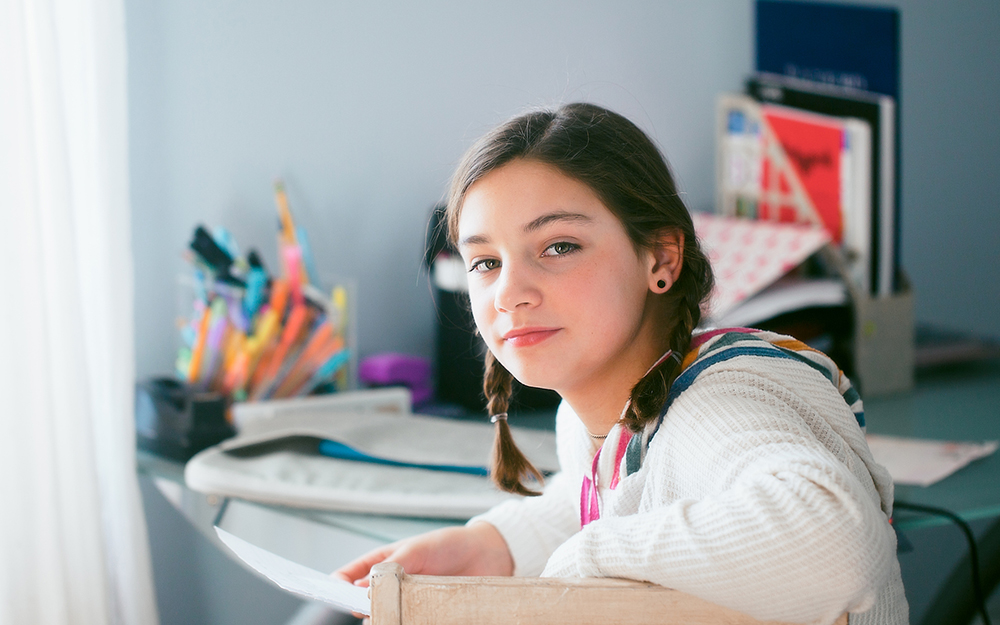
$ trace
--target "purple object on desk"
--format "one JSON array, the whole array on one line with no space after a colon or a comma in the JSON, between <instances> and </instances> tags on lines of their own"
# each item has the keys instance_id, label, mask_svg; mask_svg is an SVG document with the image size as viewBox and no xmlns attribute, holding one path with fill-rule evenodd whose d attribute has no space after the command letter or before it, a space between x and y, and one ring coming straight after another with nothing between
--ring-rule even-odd
<instances>
[{"instance_id":1,"label":"purple object on desk","mask_svg":"<svg viewBox=\"0 0 1000 625\"><path fill-rule=\"evenodd\" d=\"M411 391L412 403L418 405L431 399L433 393L431 383L431 365L428 359L397 353L382 353L365 358L359 365L359 379L365 386L406 386Z\"/></svg>"}]
</instances>

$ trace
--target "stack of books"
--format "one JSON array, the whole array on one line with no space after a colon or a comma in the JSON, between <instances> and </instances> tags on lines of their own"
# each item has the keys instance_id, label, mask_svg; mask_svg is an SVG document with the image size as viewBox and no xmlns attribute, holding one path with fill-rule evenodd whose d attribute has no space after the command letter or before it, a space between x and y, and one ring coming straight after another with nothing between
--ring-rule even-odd
<instances>
[{"instance_id":1,"label":"stack of books","mask_svg":"<svg viewBox=\"0 0 1000 625\"><path fill-rule=\"evenodd\" d=\"M842 309L849 318L851 298L890 298L906 287L899 279L899 17L896 9L777 0L756 1L756 72L747 80L745 93L720 96L717 111L717 204L720 215L761 224L796 224L824 231L828 238L820 246L822 259L813 259L734 303L713 309L709 319L719 326L735 321L763 327L769 319L806 309ZM799 248L816 252L816 238L804 228ZM740 289L718 271L721 291ZM850 331L851 320L840 323Z\"/></svg>"}]
</instances>

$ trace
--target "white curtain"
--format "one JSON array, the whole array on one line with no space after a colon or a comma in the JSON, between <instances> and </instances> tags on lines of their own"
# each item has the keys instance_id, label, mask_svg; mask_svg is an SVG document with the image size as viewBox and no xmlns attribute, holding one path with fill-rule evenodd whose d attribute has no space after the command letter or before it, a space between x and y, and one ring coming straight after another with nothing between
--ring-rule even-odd
<instances>
[{"instance_id":1,"label":"white curtain","mask_svg":"<svg viewBox=\"0 0 1000 625\"><path fill-rule=\"evenodd\" d=\"M133 295L127 165L126 55L123 0L0 0L0 338L0 624L153 624L157 622L146 533L135 470L133 411L134 352Z\"/></svg>"}]
</instances>

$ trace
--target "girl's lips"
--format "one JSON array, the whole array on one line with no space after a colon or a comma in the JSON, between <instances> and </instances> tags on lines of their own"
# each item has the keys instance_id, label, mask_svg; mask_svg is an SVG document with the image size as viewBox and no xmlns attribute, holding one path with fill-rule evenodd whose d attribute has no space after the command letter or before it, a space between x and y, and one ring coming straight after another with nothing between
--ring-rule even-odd
<instances>
[{"instance_id":1,"label":"girl's lips","mask_svg":"<svg viewBox=\"0 0 1000 625\"><path fill-rule=\"evenodd\" d=\"M528 347L543 342L557 333L560 328L523 328L510 331L503 336L503 340L507 343L515 347Z\"/></svg>"}]
</instances>

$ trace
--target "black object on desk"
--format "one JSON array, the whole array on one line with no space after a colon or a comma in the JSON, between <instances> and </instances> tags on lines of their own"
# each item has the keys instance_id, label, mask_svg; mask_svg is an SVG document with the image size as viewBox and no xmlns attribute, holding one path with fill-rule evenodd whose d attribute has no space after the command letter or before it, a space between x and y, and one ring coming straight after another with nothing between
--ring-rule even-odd
<instances>
[{"instance_id":1,"label":"black object on desk","mask_svg":"<svg viewBox=\"0 0 1000 625\"><path fill-rule=\"evenodd\" d=\"M186 461L196 453L234 435L235 431L225 418L226 400L220 393L197 391L185 384L170 378L154 378L137 382L135 412L137 447L170 459Z\"/></svg>"},{"instance_id":2,"label":"black object on desk","mask_svg":"<svg viewBox=\"0 0 1000 625\"><path fill-rule=\"evenodd\" d=\"M482 388L486 346L476 331L466 286L440 280L437 275L438 264L446 265L450 262L460 262L458 253L447 240L445 206L438 206L433 209L428 226L424 262L431 271L437 317L436 334L436 401L460 405L473 418L481 418L486 411L486 403ZM561 399L554 391L524 386L515 380L512 389L511 412L552 411Z\"/></svg>"}]
</instances>

